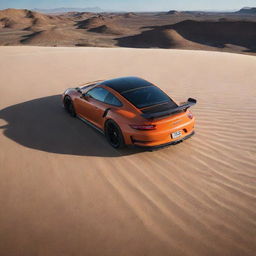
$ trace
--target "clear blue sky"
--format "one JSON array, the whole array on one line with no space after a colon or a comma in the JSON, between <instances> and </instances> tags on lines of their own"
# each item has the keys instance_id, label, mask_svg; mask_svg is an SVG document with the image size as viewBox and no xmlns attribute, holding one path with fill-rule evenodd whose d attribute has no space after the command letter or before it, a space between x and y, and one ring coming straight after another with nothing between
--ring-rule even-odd
<instances>
[{"instance_id":1,"label":"clear blue sky","mask_svg":"<svg viewBox=\"0 0 256 256\"><path fill-rule=\"evenodd\" d=\"M248 7L256 6L256 0L0 0L0 9L11 8L26 8L30 9L35 8L46 8L69 7L93 7L97 6L103 9L111 10L136 11L164 11L173 9L182 10L230 10L239 9L245 6L250 6Z\"/></svg>"}]
</instances>

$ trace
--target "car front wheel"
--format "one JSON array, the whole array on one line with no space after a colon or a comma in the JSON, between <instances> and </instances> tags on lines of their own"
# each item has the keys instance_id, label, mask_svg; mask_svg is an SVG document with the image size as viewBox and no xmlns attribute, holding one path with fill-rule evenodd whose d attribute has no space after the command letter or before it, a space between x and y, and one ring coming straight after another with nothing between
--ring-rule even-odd
<instances>
[{"instance_id":1,"label":"car front wheel","mask_svg":"<svg viewBox=\"0 0 256 256\"><path fill-rule=\"evenodd\" d=\"M73 103L70 97L68 96L67 95L64 99L64 106L66 110L72 117L76 117L76 114Z\"/></svg>"}]
</instances>

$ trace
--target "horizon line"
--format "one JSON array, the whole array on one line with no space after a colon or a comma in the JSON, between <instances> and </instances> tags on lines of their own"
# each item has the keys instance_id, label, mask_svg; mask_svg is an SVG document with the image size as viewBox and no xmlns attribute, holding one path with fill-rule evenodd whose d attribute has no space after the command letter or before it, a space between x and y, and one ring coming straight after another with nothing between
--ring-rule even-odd
<instances>
[{"instance_id":1,"label":"horizon line","mask_svg":"<svg viewBox=\"0 0 256 256\"><path fill-rule=\"evenodd\" d=\"M148 13L153 12L167 12L171 11L186 12L232 12L243 9L248 8L256 8L256 7L246 7L231 9L178 9L158 10L131 10L127 11L121 10L107 10L97 6L93 6L95 7L63 7L43 8L39 8L35 7L27 8L18 8L12 7L4 8L0 8L0 10L14 9L21 10L44 10L71 9L95 9L97 8L102 10L102 12L138 12L136 13L144 12Z\"/></svg>"}]
</instances>

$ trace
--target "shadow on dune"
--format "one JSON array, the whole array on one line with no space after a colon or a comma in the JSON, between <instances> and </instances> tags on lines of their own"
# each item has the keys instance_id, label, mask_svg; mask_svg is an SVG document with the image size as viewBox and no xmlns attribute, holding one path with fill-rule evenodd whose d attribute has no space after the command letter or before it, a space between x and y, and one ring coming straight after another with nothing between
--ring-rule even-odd
<instances>
[{"instance_id":1,"label":"shadow on dune","mask_svg":"<svg viewBox=\"0 0 256 256\"><path fill-rule=\"evenodd\" d=\"M137 35L119 38L116 37L117 45L123 47L131 47L146 48L150 47L167 48L186 48L187 46L198 47L198 45L191 45L192 43L197 44L219 48L224 48L228 44L235 45L247 48L251 52L256 52L256 22L244 21L199 21L187 20L171 25L143 27L145 29L149 29L151 30L144 31Z\"/></svg>"},{"instance_id":2,"label":"shadow on dune","mask_svg":"<svg viewBox=\"0 0 256 256\"><path fill-rule=\"evenodd\" d=\"M25 35L21 37L23 38L19 41L22 43L25 43L30 41L31 39L32 38L33 38L41 34L43 31L36 31L38 32L34 32L28 35ZM29 28L27 28L23 30L28 30L29 32Z\"/></svg>"},{"instance_id":3,"label":"shadow on dune","mask_svg":"<svg viewBox=\"0 0 256 256\"><path fill-rule=\"evenodd\" d=\"M130 148L122 150L115 150L109 145L104 136L89 126L85 124L77 118L73 118L67 114L61 104L61 95L55 95L25 102L8 107L0 111L0 119L3 119L7 124L0 127L0 129L4 130L3 134L12 140L26 147L48 152L53 153L86 156L113 157L119 157L125 155L133 154L140 151L137 149Z\"/></svg>"}]
</instances>

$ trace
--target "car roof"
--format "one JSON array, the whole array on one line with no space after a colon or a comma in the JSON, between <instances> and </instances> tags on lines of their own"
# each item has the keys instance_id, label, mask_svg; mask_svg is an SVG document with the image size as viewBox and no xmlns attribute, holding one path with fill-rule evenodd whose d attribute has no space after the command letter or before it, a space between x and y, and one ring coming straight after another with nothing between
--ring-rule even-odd
<instances>
[{"instance_id":1,"label":"car roof","mask_svg":"<svg viewBox=\"0 0 256 256\"><path fill-rule=\"evenodd\" d=\"M108 87L116 91L121 94L127 91L139 88L145 87L154 86L153 84L143 79L138 77L131 76L129 77L124 77L107 80L98 83L98 85L103 85Z\"/></svg>"}]
</instances>

